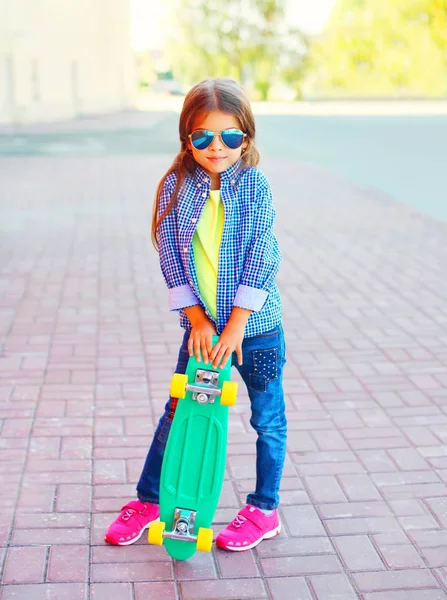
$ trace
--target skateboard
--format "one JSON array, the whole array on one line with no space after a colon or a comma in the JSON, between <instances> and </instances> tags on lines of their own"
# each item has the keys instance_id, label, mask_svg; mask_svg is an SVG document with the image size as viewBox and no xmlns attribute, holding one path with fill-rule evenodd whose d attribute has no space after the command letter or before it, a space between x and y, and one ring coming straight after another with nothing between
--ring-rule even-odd
<instances>
[{"instance_id":1,"label":"skateboard","mask_svg":"<svg viewBox=\"0 0 447 600\"><path fill-rule=\"evenodd\" d=\"M164 545L168 553L177 560L187 560L197 551L210 552L214 533L210 528L218 503L224 479L228 425L228 406L235 405L237 393L237 383L230 381L231 359L223 369L213 369L211 363L206 364L190 356L185 374L173 374L169 394L178 400L163 459L160 484L160 520L150 523L148 538L149 544ZM213 336L213 347L220 338Z\"/></svg>"}]
</instances>

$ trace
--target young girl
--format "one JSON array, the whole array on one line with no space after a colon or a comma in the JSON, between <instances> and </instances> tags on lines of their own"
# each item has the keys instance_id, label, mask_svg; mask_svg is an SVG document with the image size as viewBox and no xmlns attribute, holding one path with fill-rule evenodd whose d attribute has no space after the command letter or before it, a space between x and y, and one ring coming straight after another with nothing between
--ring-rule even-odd
<instances>
[{"instance_id":1,"label":"young girl","mask_svg":"<svg viewBox=\"0 0 447 600\"><path fill-rule=\"evenodd\" d=\"M282 377L285 360L285 346L281 318L281 300L275 281L281 257L273 229L275 214L270 186L264 174L256 168L260 156L255 146L255 123L249 102L241 86L229 79L203 80L186 95L179 123L181 148L172 165L159 184L154 205L152 235L154 244L159 251L161 268L168 288L170 309L180 312L180 324L185 330L175 372L185 373L189 356L201 357L215 369L231 360L246 384L251 404L251 424L257 433L256 488L247 498L247 504L215 540L218 547L234 551L247 550L281 532L278 511L280 483L286 451L286 422ZM162 460L177 400L170 398L156 429L137 488L138 499L128 503L106 533L105 540L111 544L126 545L133 544L159 515L159 490ZM212 335L220 335L218 343L212 348Z\"/></svg>"}]
</instances>

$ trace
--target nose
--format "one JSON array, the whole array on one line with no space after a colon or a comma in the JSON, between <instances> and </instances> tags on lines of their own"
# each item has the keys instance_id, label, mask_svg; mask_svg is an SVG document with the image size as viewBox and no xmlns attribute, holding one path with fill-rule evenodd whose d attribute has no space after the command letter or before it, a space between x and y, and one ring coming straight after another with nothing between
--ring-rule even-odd
<instances>
[{"instance_id":1,"label":"nose","mask_svg":"<svg viewBox=\"0 0 447 600\"><path fill-rule=\"evenodd\" d=\"M219 151L223 149L223 145L221 140L220 135L216 134L215 135L211 144L210 145L210 149L215 151Z\"/></svg>"}]
</instances>

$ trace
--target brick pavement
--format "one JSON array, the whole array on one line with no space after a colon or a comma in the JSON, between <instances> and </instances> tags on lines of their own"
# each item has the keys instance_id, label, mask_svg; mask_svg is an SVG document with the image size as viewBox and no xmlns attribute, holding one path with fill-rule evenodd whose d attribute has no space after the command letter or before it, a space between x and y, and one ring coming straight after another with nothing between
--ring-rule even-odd
<instances>
[{"instance_id":1,"label":"brick pavement","mask_svg":"<svg viewBox=\"0 0 447 600\"><path fill-rule=\"evenodd\" d=\"M162 548L149 547L142 538L136 546L118 548L104 545L103 532L117 511L133 492L167 389L181 335L175 315L169 315L157 258L148 241L153 186L171 157L162 156L52 157L11 158L0 161L1 213L0 268L0 417L1 492L0 543L2 566L1 600L142 600L148 598L171 600L438 600L446 598L447 580L447 226L397 205L378 192L362 190L311 165L289 164L271 160L262 164L274 187L278 212L277 231L285 257L279 280L283 295L288 354L285 385L289 420L288 452L282 488L282 535L249 552L235 555L216 550L175 565ZM238 405L231 410L227 473L215 524L216 529L231 519L253 484L254 448L246 394L242 389Z\"/></svg>"}]
</instances>

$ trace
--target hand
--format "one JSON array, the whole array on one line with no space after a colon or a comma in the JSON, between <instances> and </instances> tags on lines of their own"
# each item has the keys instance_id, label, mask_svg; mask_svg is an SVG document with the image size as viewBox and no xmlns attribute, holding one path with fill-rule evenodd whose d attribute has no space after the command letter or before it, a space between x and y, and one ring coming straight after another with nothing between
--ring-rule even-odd
<instances>
[{"instance_id":1,"label":"hand","mask_svg":"<svg viewBox=\"0 0 447 600\"><path fill-rule=\"evenodd\" d=\"M228 361L231 357L233 352L236 352L238 364L242 366L242 343L244 336L244 328L233 326L228 323L221 335L219 340L213 348L209 356L212 363L212 369L224 368Z\"/></svg>"},{"instance_id":2,"label":"hand","mask_svg":"<svg viewBox=\"0 0 447 600\"><path fill-rule=\"evenodd\" d=\"M194 356L199 363L200 359L200 353L202 353L203 361L206 365L209 361L209 354L212 349L212 337L216 335L215 327L207 317L204 311L199 305L196 305L191 307L187 307L185 311L191 323L192 327L188 342L188 351L190 357Z\"/></svg>"},{"instance_id":3,"label":"hand","mask_svg":"<svg viewBox=\"0 0 447 600\"><path fill-rule=\"evenodd\" d=\"M242 342L244 337L245 327L251 313L250 310L234 306L230 317L221 335L219 340L210 353L210 360L213 362L212 366L215 370L218 366L223 369L234 351L236 352L238 363L241 366L243 362L242 353Z\"/></svg>"}]
</instances>

